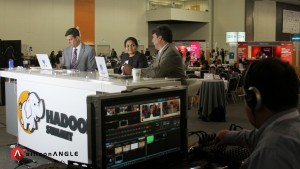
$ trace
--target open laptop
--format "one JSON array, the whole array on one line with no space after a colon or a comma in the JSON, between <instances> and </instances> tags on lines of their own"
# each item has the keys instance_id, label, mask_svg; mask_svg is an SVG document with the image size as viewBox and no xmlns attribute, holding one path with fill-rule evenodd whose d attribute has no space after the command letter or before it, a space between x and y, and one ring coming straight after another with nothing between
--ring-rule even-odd
<instances>
[{"instance_id":1,"label":"open laptop","mask_svg":"<svg viewBox=\"0 0 300 169\"><path fill-rule=\"evenodd\" d=\"M210 79L214 79L213 76L213 74L211 73L204 73L204 79L209 80Z\"/></svg>"},{"instance_id":2,"label":"open laptop","mask_svg":"<svg viewBox=\"0 0 300 169\"><path fill-rule=\"evenodd\" d=\"M40 67L42 70L52 70L52 66L48 56L48 54L36 54Z\"/></svg>"},{"instance_id":3,"label":"open laptop","mask_svg":"<svg viewBox=\"0 0 300 169\"><path fill-rule=\"evenodd\" d=\"M204 78L205 80L216 79L220 79L220 76L215 74L214 76L212 73L204 73Z\"/></svg>"},{"instance_id":4,"label":"open laptop","mask_svg":"<svg viewBox=\"0 0 300 169\"><path fill-rule=\"evenodd\" d=\"M104 57L100 57L96 56L95 58L97 66L98 71L99 73L99 77L112 78L110 77L115 78L121 78L125 79L128 78L132 78L132 76L130 75L123 75L119 74L109 73L107 67Z\"/></svg>"}]
</instances>

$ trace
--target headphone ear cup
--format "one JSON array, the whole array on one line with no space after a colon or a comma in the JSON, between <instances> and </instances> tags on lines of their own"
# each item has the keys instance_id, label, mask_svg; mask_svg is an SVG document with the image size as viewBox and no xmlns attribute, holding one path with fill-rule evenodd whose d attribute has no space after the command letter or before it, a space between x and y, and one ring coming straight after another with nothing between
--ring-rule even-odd
<instances>
[{"instance_id":1,"label":"headphone ear cup","mask_svg":"<svg viewBox=\"0 0 300 169\"><path fill-rule=\"evenodd\" d=\"M252 87L249 87L247 91L246 98L245 97L248 106L252 109L252 110L257 111L261 109L262 103L261 95L259 91L256 87L250 86Z\"/></svg>"}]
</instances>

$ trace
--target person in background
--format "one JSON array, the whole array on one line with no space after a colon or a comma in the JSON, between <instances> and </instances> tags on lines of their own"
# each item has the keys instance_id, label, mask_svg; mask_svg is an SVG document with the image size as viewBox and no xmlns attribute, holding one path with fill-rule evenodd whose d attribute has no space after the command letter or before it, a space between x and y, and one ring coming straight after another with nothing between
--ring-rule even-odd
<instances>
[{"instance_id":1,"label":"person in background","mask_svg":"<svg viewBox=\"0 0 300 169\"><path fill-rule=\"evenodd\" d=\"M200 59L201 63L204 59L205 61L205 53L202 49L201 52Z\"/></svg>"},{"instance_id":2,"label":"person in background","mask_svg":"<svg viewBox=\"0 0 300 169\"><path fill-rule=\"evenodd\" d=\"M181 50L179 48L179 52L182 57L183 57L183 54Z\"/></svg>"},{"instance_id":3,"label":"person in background","mask_svg":"<svg viewBox=\"0 0 300 169\"><path fill-rule=\"evenodd\" d=\"M145 56L148 58L150 56L150 52L148 48L146 48L145 52Z\"/></svg>"},{"instance_id":4,"label":"person in background","mask_svg":"<svg viewBox=\"0 0 300 169\"><path fill-rule=\"evenodd\" d=\"M56 56L56 60L57 64L60 64L62 60L62 52L63 51L59 50Z\"/></svg>"},{"instance_id":5,"label":"person in background","mask_svg":"<svg viewBox=\"0 0 300 169\"><path fill-rule=\"evenodd\" d=\"M219 51L217 47L216 50L212 50L214 51L213 54L213 60L216 61L219 59Z\"/></svg>"},{"instance_id":6,"label":"person in background","mask_svg":"<svg viewBox=\"0 0 300 169\"><path fill-rule=\"evenodd\" d=\"M231 66L226 67L228 68L229 79L230 78L238 78L239 77L239 73L238 73L234 71L233 72L233 67Z\"/></svg>"},{"instance_id":7,"label":"person in background","mask_svg":"<svg viewBox=\"0 0 300 169\"><path fill-rule=\"evenodd\" d=\"M186 60L190 61L191 60L190 53L188 50L186 53Z\"/></svg>"},{"instance_id":8,"label":"person in background","mask_svg":"<svg viewBox=\"0 0 300 169\"><path fill-rule=\"evenodd\" d=\"M181 82L181 84L186 85L186 79L184 65L182 62L182 58L179 53L178 51L172 42L173 37L171 29L167 26L163 25L157 27L153 30L152 31L152 42L157 50L158 50L158 54L155 59L153 63L150 67L146 68L143 68L141 71L143 77L154 77L158 78L159 77L180 78ZM127 74L131 74L132 68L128 66L124 67L126 75Z\"/></svg>"},{"instance_id":9,"label":"person in background","mask_svg":"<svg viewBox=\"0 0 300 169\"><path fill-rule=\"evenodd\" d=\"M49 54L49 59L52 66L52 67L56 67L57 62L56 61L56 56L54 51L51 51L50 56Z\"/></svg>"},{"instance_id":10,"label":"person in background","mask_svg":"<svg viewBox=\"0 0 300 169\"><path fill-rule=\"evenodd\" d=\"M282 168L298 169L300 165L299 156L300 158L300 120L299 111L297 107L299 86L299 80L293 67L288 63L276 58L271 58L258 61L252 63L246 71L244 78L244 89L246 93L245 98L245 103L244 107L249 121L255 128L254 130L231 131L227 130L220 130L217 134L217 141L221 144L239 145L248 148L251 153L244 163L242 163L241 169L256 169L261 168L284 169Z\"/></svg>"},{"instance_id":11,"label":"person in background","mask_svg":"<svg viewBox=\"0 0 300 169\"><path fill-rule=\"evenodd\" d=\"M214 66L210 66L209 71L209 73L214 74L212 75L216 74L216 67Z\"/></svg>"},{"instance_id":12,"label":"person in background","mask_svg":"<svg viewBox=\"0 0 300 169\"><path fill-rule=\"evenodd\" d=\"M223 65L225 62L225 52L223 48L221 48L220 54L222 61Z\"/></svg>"},{"instance_id":13,"label":"person in background","mask_svg":"<svg viewBox=\"0 0 300 169\"><path fill-rule=\"evenodd\" d=\"M118 72L121 73L123 73L124 65L126 65L132 68L146 68L148 65L147 60L145 55L137 51L138 47L138 41L133 37L128 37L124 42L124 46L125 48L127 53L124 53L121 58L121 65Z\"/></svg>"},{"instance_id":14,"label":"person in background","mask_svg":"<svg viewBox=\"0 0 300 169\"><path fill-rule=\"evenodd\" d=\"M193 64L193 67L200 67L201 64L200 63L199 59L196 59Z\"/></svg>"},{"instance_id":15,"label":"person in background","mask_svg":"<svg viewBox=\"0 0 300 169\"><path fill-rule=\"evenodd\" d=\"M111 56L111 60L112 59L116 58L117 60L117 54L115 50L113 49L115 48L112 48L110 58Z\"/></svg>"},{"instance_id":16,"label":"person in background","mask_svg":"<svg viewBox=\"0 0 300 169\"><path fill-rule=\"evenodd\" d=\"M209 66L207 61L206 60L202 60L201 63L201 70L209 70Z\"/></svg>"},{"instance_id":17,"label":"person in background","mask_svg":"<svg viewBox=\"0 0 300 169\"><path fill-rule=\"evenodd\" d=\"M86 45L85 44L81 42L80 34L78 30L75 28L71 28L66 31L65 36L70 46L66 48L63 50L62 61L61 65L57 63L57 68L76 69L76 70L85 71L94 71L96 67L96 63L95 58L96 54L95 49L90 46Z\"/></svg>"},{"instance_id":18,"label":"person in background","mask_svg":"<svg viewBox=\"0 0 300 169\"><path fill-rule=\"evenodd\" d=\"M233 70L234 71L240 74L241 74L241 70L239 68L239 63L234 63Z\"/></svg>"}]
</instances>

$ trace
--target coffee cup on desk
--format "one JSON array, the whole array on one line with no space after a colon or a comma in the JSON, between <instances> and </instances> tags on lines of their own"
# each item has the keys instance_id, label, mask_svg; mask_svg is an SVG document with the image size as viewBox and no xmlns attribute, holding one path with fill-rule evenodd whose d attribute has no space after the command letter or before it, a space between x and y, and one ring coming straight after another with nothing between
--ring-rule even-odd
<instances>
[{"instance_id":1,"label":"coffee cup on desk","mask_svg":"<svg viewBox=\"0 0 300 169\"><path fill-rule=\"evenodd\" d=\"M29 64L28 60L24 60L23 63L23 67L25 68L29 68Z\"/></svg>"},{"instance_id":2,"label":"coffee cup on desk","mask_svg":"<svg viewBox=\"0 0 300 169\"><path fill-rule=\"evenodd\" d=\"M133 68L132 71L133 81L139 81L141 78L141 69L135 68Z\"/></svg>"}]
</instances>

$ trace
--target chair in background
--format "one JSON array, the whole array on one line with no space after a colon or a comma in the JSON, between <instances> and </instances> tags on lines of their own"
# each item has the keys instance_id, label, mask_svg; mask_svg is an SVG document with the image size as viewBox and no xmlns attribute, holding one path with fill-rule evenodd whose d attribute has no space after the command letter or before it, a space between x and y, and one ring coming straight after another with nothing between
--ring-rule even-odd
<instances>
[{"instance_id":1,"label":"chair in background","mask_svg":"<svg viewBox=\"0 0 300 169\"><path fill-rule=\"evenodd\" d=\"M241 102L244 97L242 96L244 96L244 92L242 84L242 79L241 81L242 78L240 74L238 77L238 78L235 91L234 92L234 93L237 99L237 96Z\"/></svg>"},{"instance_id":2,"label":"chair in background","mask_svg":"<svg viewBox=\"0 0 300 169\"><path fill-rule=\"evenodd\" d=\"M236 90L239 79L240 78L230 78L229 81L228 88L226 92L227 104L228 102L228 98L231 96L233 103L236 103L237 102L237 98L235 90Z\"/></svg>"}]
</instances>

